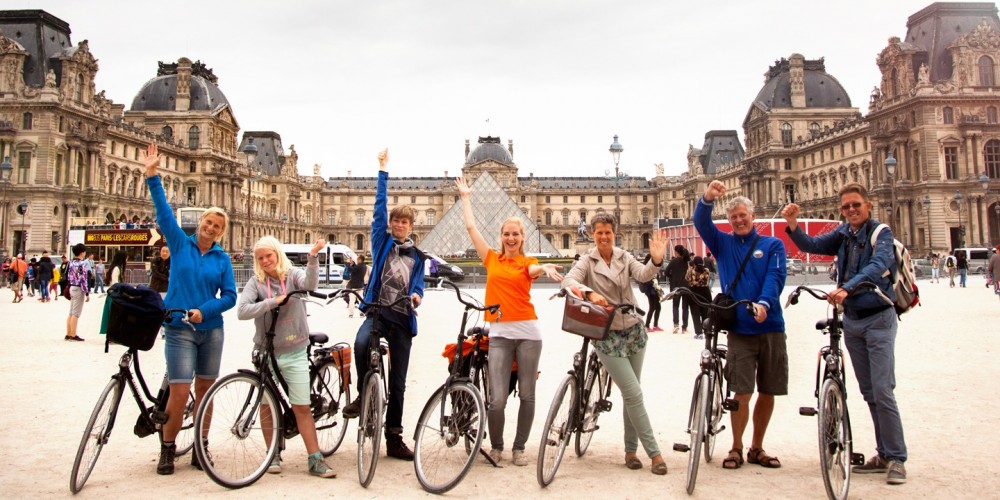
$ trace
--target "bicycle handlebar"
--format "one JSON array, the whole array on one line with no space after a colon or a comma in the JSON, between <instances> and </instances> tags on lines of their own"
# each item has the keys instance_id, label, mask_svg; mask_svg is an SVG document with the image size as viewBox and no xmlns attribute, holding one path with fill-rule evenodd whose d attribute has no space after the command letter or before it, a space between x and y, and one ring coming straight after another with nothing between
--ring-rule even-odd
<instances>
[{"instance_id":1,"label":"bicycle handlebar","mask_svg":"<svg viewBox=\"0 0 1000 500\"><path fill-rule=\"evenodd\" d=\"M194 326L189 319L190 315L190 311L184 309L178 308L174 308L170 309L166 309L164 312L164 319L168 320L175 314L181 314L180 321L192 330L196 330Z\"/></svg>"},{"instance_id":2,"label":"bicycle handlebar","mask_svg":"<svg viewBox=\"0 0 1000 500\"><path fill-rule=\"evenodd\" d=\"M313 291L315 290L294 290L286 294L284 300L278 304L278 307L281 307L287 304L288 300L295 296L304 294L308 294L313 297L321 299L327 299L333 294L329 294Z\"/></svg>"},{"instance_id":3,"label":"bicycle handlebar","mask_svg":"<svg viewBox=\"0 0 1000 500\"><path fill-rule=\"evenodd\" d=\"M699 307L703 307L714 310L725 310L732 309L740 305L745 305L746 312L752 316L756 316L756 310L754 307L755 302L747 299L736 300L732 305L725 306L705 301L691 290L685 287L678 287L667 294L661 302L673 298L678 295L685 296L694 301Z\"/></svg>"},{"instance_id":4,"label":"bicycle handlebar","mask_svg":"<svg viewBox=\"0 0 1000 500\"><path fill-rule=\"evenodd\" d=\"M464 299L458 286L454 283L444 278L440 283L445 286L447 286L455 290L458 301L464 305L468 309L472 309L483 312L483 311L487 311L493 314L498 314L498 319L502 315L499 311L501 305L497 304L486 306L482 306L468 301Z\"/></svg>"},{"instance_id":5,"label":"bicycle handlebar","mask_svg":"<svg viewBox=\"0 0 1000 500\"><path fill-rule=\"evenodd\" d=\"M786 300L785 306L786 310L790 305L794 305L798 303L798 299L802 292L804 291L818 300L828 300L829 296L829 292L809 287L804 285L800 285L791 292ZM892 300L887 297L875 283L868 281L863 281L856 288L848 293L849 298L859 292L869 290L873 291L888 305L893 305Z\"/></svg>"},{"instance_id":6,"label":"bicycle handlebar","mask_svg":"<svg viewBox=\"0 0 1000 500\"><path fill-rule=\"evenodd\" d=\"M623 313L630 314L634 314L638 316L643 316L647 313L633 304L624 303L618 304L609 303L607 306L603 306L596 304L598 307L608 307ZM565 297L569 293L565 287L558 292L552 296L551 296L549 300ZM580 300L586 300L585 298Z\"/></svg>"}]
</instances>

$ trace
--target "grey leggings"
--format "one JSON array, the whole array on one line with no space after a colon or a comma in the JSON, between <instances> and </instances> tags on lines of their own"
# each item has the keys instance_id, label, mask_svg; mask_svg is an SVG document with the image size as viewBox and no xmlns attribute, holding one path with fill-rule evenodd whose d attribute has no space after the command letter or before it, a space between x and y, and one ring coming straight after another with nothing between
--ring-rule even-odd
<instances>
[{"instance_id":1,"label":"grey leggings","mask_svg":"<svg viewBox=\"0 0 1000 500\"><path fill-rule=\"evenodd\" d=\"M624 403L623 410L625 452L636 452L640 439L647 455L651 458L661 453L655 438L644 403L640 381L645 349L643 349L629 357L617 357L605 354L597 349L597 354L614 382L621 390Z\"/></svg>"},{"instance_id":2,"label":"grey leggings","mask_svg":"<svg viewBox=\"0 0 1000 500\"><path fill-rule=\"evenodd\" d=\"M489 343L488 362L490 393L487 411L488 423L491 445L494 450L504 450L504 443L505 409L508 398L512 364L516 353L518 368L518 391L520 402L517 426L513 447L515 451L524 450L526 441L530 432L535 411L535 387L542 344L541 340L514 340L501 337L490 337Z\"/></svg>"}]
</instances>

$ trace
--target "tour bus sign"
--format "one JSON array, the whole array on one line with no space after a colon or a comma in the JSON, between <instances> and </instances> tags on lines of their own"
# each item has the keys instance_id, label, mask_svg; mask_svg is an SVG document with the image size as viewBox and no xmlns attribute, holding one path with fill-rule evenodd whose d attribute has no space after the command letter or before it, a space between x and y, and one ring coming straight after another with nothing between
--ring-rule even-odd
<instances>
[{"instance_id":1,"label":"tour bus sign","mask_svg":"<svg viewBox=\"0 0 1000 500\"><path fill-rule=\"evenodd\" d=\"M127 229L123 230L87 230L85 237L85 244L89 246L151 246L156 244L161 238L159 232L154 229Z\"/></svg>"}]
</instances>

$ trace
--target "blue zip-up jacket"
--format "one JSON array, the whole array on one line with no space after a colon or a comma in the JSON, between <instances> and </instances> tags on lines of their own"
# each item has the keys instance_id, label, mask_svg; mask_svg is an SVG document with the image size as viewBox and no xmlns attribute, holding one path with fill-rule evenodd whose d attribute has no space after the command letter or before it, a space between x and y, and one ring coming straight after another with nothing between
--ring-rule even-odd
<instances>
[{"instance_id":1,"label":"blue zip-up jacket","mask_svg":"<svg viewBox=\"0 0 1000 500\"><path fill-rule=\"evenodd\" d=\"M760 324L742 307L737 307L734 332L741 334L758 334L774 332L784 332L785 328L780 301L780 295L784 287L787 273L785 247L781 240L774 237L761 235L734 291L726 290L735 300L751 300L768 306L767 318ZM713 205L700 198L695 208L693 222L700 236L716 259L720 285L728 287L758 234L754 228L746 237L721 232L712 221L711 214Z\"/></svg>"},{"instance_id":2,"label":"blue zip-up jacket","mask_svg":"<svg viewBox=\"0 0 1000 500\"><path fill-rule=\"evenodd\" d=\"M197 244L197 233L188 236L181 229L167 201L160 176L146 178L147 185L156 210L156 219L161 233L166 239L171 255L171 269L168 288L164 301L166 308L199 309L202 314L202 323L193 324L197 330L207 330L223 327L222 313L235 306L237 298L236 287L230 257L217 242L208 252L202 254ZM166 323L174 326L182 326L179 318L173 317Z\"/></svg>"},{"instance_id":3,"label":"blue zip-up jacket","mask_svg":"<svg viewBox=\"0 0 1000 500\"><path fill-rule=\"evenodd\" d=\"M397 244L391 236L388 225L387 193L388 173L381 170L378 175L376 198L374 209L371 237L373 258L369 278L369 282L364 298L365 302L374 303L378 300L384 265L393 246ZM417 294L422 298L424 297L424 262L427 256L418 249L414 248L416 257L414 267L410 278L408 295ZM412 309L409 313L409 322L413 336L417 336L417 323L415 314ZM362 311L366 312L367 307L361 306Z\"/></svg>"},{"instance_id":4,"label":"blue zip-up jacket","mask_svg":"<svg viewBox=\"0 0 1000 500\"><path fill-rule=\"evenodd\" d=\"M880 223L870 218L853 235L849 223L843 223L831 232L814 237L807 234L798 226L794 232L786 229L792 241L802 250L811 253L826 255L837 255L837 263L840 286L849 293L862 282L867 281L875 283L889 299L895 300L891 277L896 267L892 230L888 226L880 232L876 240L876 245L873 249L869 240L872 230ZM857 314L886 308L887 304L873 291L869 290L847 298L844 303L845 310Z\"/></svg>"}]
</instances>

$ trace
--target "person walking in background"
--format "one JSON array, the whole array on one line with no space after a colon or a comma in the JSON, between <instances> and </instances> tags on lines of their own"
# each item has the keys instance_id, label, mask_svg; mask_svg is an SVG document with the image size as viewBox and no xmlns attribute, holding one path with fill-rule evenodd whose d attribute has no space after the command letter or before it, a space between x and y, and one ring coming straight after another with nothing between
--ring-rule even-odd
<instances>
[{"instance_id":1,"label":"person walking in background","mask_svg":"<svg viewBox=\"0 0 1000 500\"><path fill-rule=\"evenodd\" d=\"M125 251L119 250L114 255L107 270L107 286L109 287L121 282L124 281L126 264L127 262L127 254Z\"/></svg>"},{"instance_id":2,"label":"person walking in background","mask_svg":"<svg viewBox=\"0 0 1000 500\"><path fill-rule=\"evenodd\" d=\"M949 286L953 288L955 285L955 277L957 265L957 258L953 255L948 255L945 259L944 265L949 277Z\"/></svg>"},{"instance_id":3,"label":"person walking in background","mask_svg":"<svg viewBox=\"0 0 1000 500\"><path fill-rule=\"evenodd\" d=\"M648 332L657 332L664 331L658 325L661 309L660 297L656 284L657 277L655 275L650 281L639 283L639 291L643 293L646 297L648 302L648 308L645 322L645 326ZM643 262L646 265L651 259L651 255L647 255Z\"/></svg>"},{"instance_id":4,"label":"person walking in background","mask_svg":"<svg viewBox=\"0 0 1000 500\"><path fill-rule=\"evenodd\" d=\"M347 288L353 290L363 293L363 289L368 285L370 271L369 266L365 263L365 259L363 255L358 255L353 264L349 264L350 275ZM353 318L356 305L359 299L353 295L349 294L344 297L348 300L349 318Z\"/></svg>"},{"instance_id":5,"label":"person walking in background","mask_svg":"<svg viewBox=\"0 0 1000 500\"><path fill-rule=\"evenodd\" d=\"M987 273L991 278L994 289L994 293L1000 296L1000 245L998 245L993 249L993 253L990 258L988 264Z\"/></svg>"},{"instance_id":6,"label":"person walking in background","mask_svg":"<svg viewBox=\"0 0 1000 500\"><path fill-rule=\"evenodd\" d=\"M642 320L627 314L616 314L606 338L592 344L612 380L621 390L623 402L625 464L627 468L635 470L644 467L636 455L639 442L652 462L651 473L664 476L668 471L655 437L645 405L640 381L648 336ZM651 260L644 265L636 260L631 254L615 246L617 222L613 215L599 211L591 220L590 229L596 246L575 264L563 280L563 286L575 295L598 305L605 306L612 304L635 304L631 281L644 282L655 278L664 260L667 246L664 229L655 231L649 243ZM662 387L658 387L657 396L662 395Z\"/></svg>"},{"instance_id":7,"label":"person walking in background","mask_svg":"<svg viewBox=\"0 0 1000 500\"><path fill-rule=\"evenodd\" d=\"M687 287L704 301L708 303L712 302L711 291L709 285L711 273L705 264L705 259L699 256L695 256L692 260L692 264L689 268L686 275ZM703 319L707 317L707 309L698 305L693 299L690 303L690 308L695 334L694 339L704 339L703 332Z\"/></svg>"},{"instance_id":8,"label":"person walking in background","mask_svg":"<svg viewBox=\"0 0 1000 500\"><path fill-rule=\"evenodd\" d=\"M95 286L94 293L106 293L105 284L105 277L106 267L103 260L99 258L95 260Z\"/></svg>"},{"instance_id":9,"label":"person walking in background","mask_svg":"<svg viewBox=\"0 0 1000 500\"><path fill-rule=\"evenodd\" d=\"M520 401L516 431L512 447L512 462L517 466L525 466L529 463L524 449L530 433L535 412L535 389L539 362L543 345L541 328L531 300L530 291L532 282L543 274L557 282L562 281L561 266L553 264L539 264L536 258L526 257L524 250L525 229L520 218L512 217L504 221L500 228L500 253L491 248L477 227L471 204L472 190L464 178L456 178L455 185L461 198L465 226L487 273L485 300L486 304L500 304L503 317L486 312L485 320L490 323L489 342L489 379L492 387L501 388L509 387L514 359L518 364L518 384ZM487 412L491 446L490 457L497 462L501 462L504 446L505 410L509 392L497 389L490 391Z\"/></svg>"},{"instance_id":10,"label":"person walking in background","mask_svg":"<svg viewBox=\"0 0 1000 500\"><path fill-rule=\"evenodd\" d=\"M154 258L151 264L151 273L150 277L149 288L162 294L165 295L168 290L168 286L170 271L170 248L165 245L160 248L158 257Z\"/></svg>"},{"instance_id":11,"label":"person walking in background","mask_svg":"<svg viewBox=\"0 0 1000 500\"><path fill-rule=\"evenodd\" d=\"M88 291L88 284L87 280L86 267L83 261L86 254L86 246L82 243L78 243L72 247L74 257L68 267L68 280L70 288L70 308L67 320L67 331L64 340L71 341L81 341L85 340L77 335L77 330L79 319L82 313L84 301Z\"/></svg>"},{"instance_id":12,"label":"person walking in background","mask_svg":"<svg viewBox=\"0 0 1000 500\"><path fill-rule=\"evenodd\" d=\"M84 260L84 264L87 270L88 280L88 294L85 301L89 302L90 297L89 293L94 289L95 281L95 275L96 273L95 268L94 257L92 253L87 256L88 257Z\"/></svg>"},{"instance_id":13,"label":"person walking in background","mask_svg":"<svg viewBox=\"0 0 1000 500\"><path fill-rule=\"evenodd\" d=\"M28 263L28 267L26 271L26 278L28 287L28 294L31 298L36 296L37 282L37 258L32 257Z\"/></svg>"},{"instance_id":14,"label":"person walking in background","mask_svg":"<svg viewBox=\"0 0 1000 500\"><path fill-rule=\"evenodd\" d=\"M49 297L56 301L57 301L60 294L60 284L62 280L62 277L60 269L61 265L57 266L53 264L53 269L52 271L53 275L52 279L49 283L48 289Z\"/></svg>"},{"instance_id":15,"label":"person walking in background","mask_svg":"<svg viewBox=\"0 0 1000 500\"><path fill-rule=\"evenodd\" d=\"M727 188L721 181L713 180L696 205L693 216L694 225L705 244L717 258L722 290L734 299L753 301L753 315L742 307L736 308L735 326L728 333L727 381L739 404L736 411L731 412L733 445L722 464L724 469L737 469L743 465L743 436L750 419L750 402L756 383L758 395L753 410L753 432L746 458L747 462L769 468L779 468L782 464L776 456L770 456L764 451L763 443L777 396L786 395L788 390L788 363L785 328L780 301L780 296L785 284L787 268L785 246L779 238L758 234L753 224L754 210L752 201L742 196L733 197L724 207L733 233L722 233L712 221L713 203L726 194Z\"/></svg>"},{"instance_id":16,"label":"person walking in background","mask_svg":"<svg viewBox=\"0 0 1000 500\"><path fill-rule=\"evenodd\" d=\"M930 260L930 264L932 273L931 282L935 283L939 283L940 263L940 259L937 253L932 253Z\"/></svg>"},{"instance_id":17,"label":"person walking in background","mask_svg":"<svg viewBox=\"0 0 1000 500\"><path fill-rule=\"evenodd\" d=\"M59 295L63 294L65 289L69 288L68 275L68 271L69 261L66 255L61 256L61 262L58 267L59 279Z\"/></svg>"},{"instance_id":18,"label":"person walking in background","mask_svg":"<svg viewBox=\"0 0 1000 500\"><path fill-rule=\"evenodd\" d=\"M667 266L666 272L670 289L672 291L676 288L688 286L685 279L688 267L688 251L681 245L674 246L674 254ZM679 295L672 298L672 312L673 328L672 333L676 334L681 333L687 334L689 310L689 304L687 300L683 300ZM678 318L680 305L683 304L682 331L681 328L681 323Z\"/></svg>"},{"instance_id":19,"label":"person walking in background","mask_svg":"<svg viewBox=\"0 0 1000 500\"><path fill-rule=\"evenodd\" d=\"M17 277L12 286L15 296L13 303L17 303L23 301L23 289L28 268L28 264L24 260L23 254L19 253L10 265L12 272L16 274Z\"/></svg>"},{"instance_id":20,"label":"person walking in background","mask_svg":"<svg viewBox=\"0 0 1000 500\"><path fill-rule=\"evenodd\" d=\"M967 279L968 269L968 261L966 257L965 251L960 251L956 258L956 267L958 271L960 278L960 287L965 288Z\"/></svg>"},{"instance_id":21,"label":"person walking in background","mask_svg":"<svg viewBox=\"0 0 1000 500\"><path fill-rule=\"evenodd\" d=\"M711 252L706 252L706 255L704 259L704 263L705 267L709 270L710 274L708 286L709 290L714 287L715 282L717 277L717 268L716 261Z\"/></svg>"},{"instance_id":22,"label":"person walking in background","mask_svg":"<svg viewBox=\"0 0 1000 500\"><path fill-rule=\"evenodd\" d=\"M53 281L55 265L52 261L47 250L42 253L37 268L40 294L39 301L43 302L47 302L51 300L49 292L49 284Z\"/></svg>"}]
</instances>

